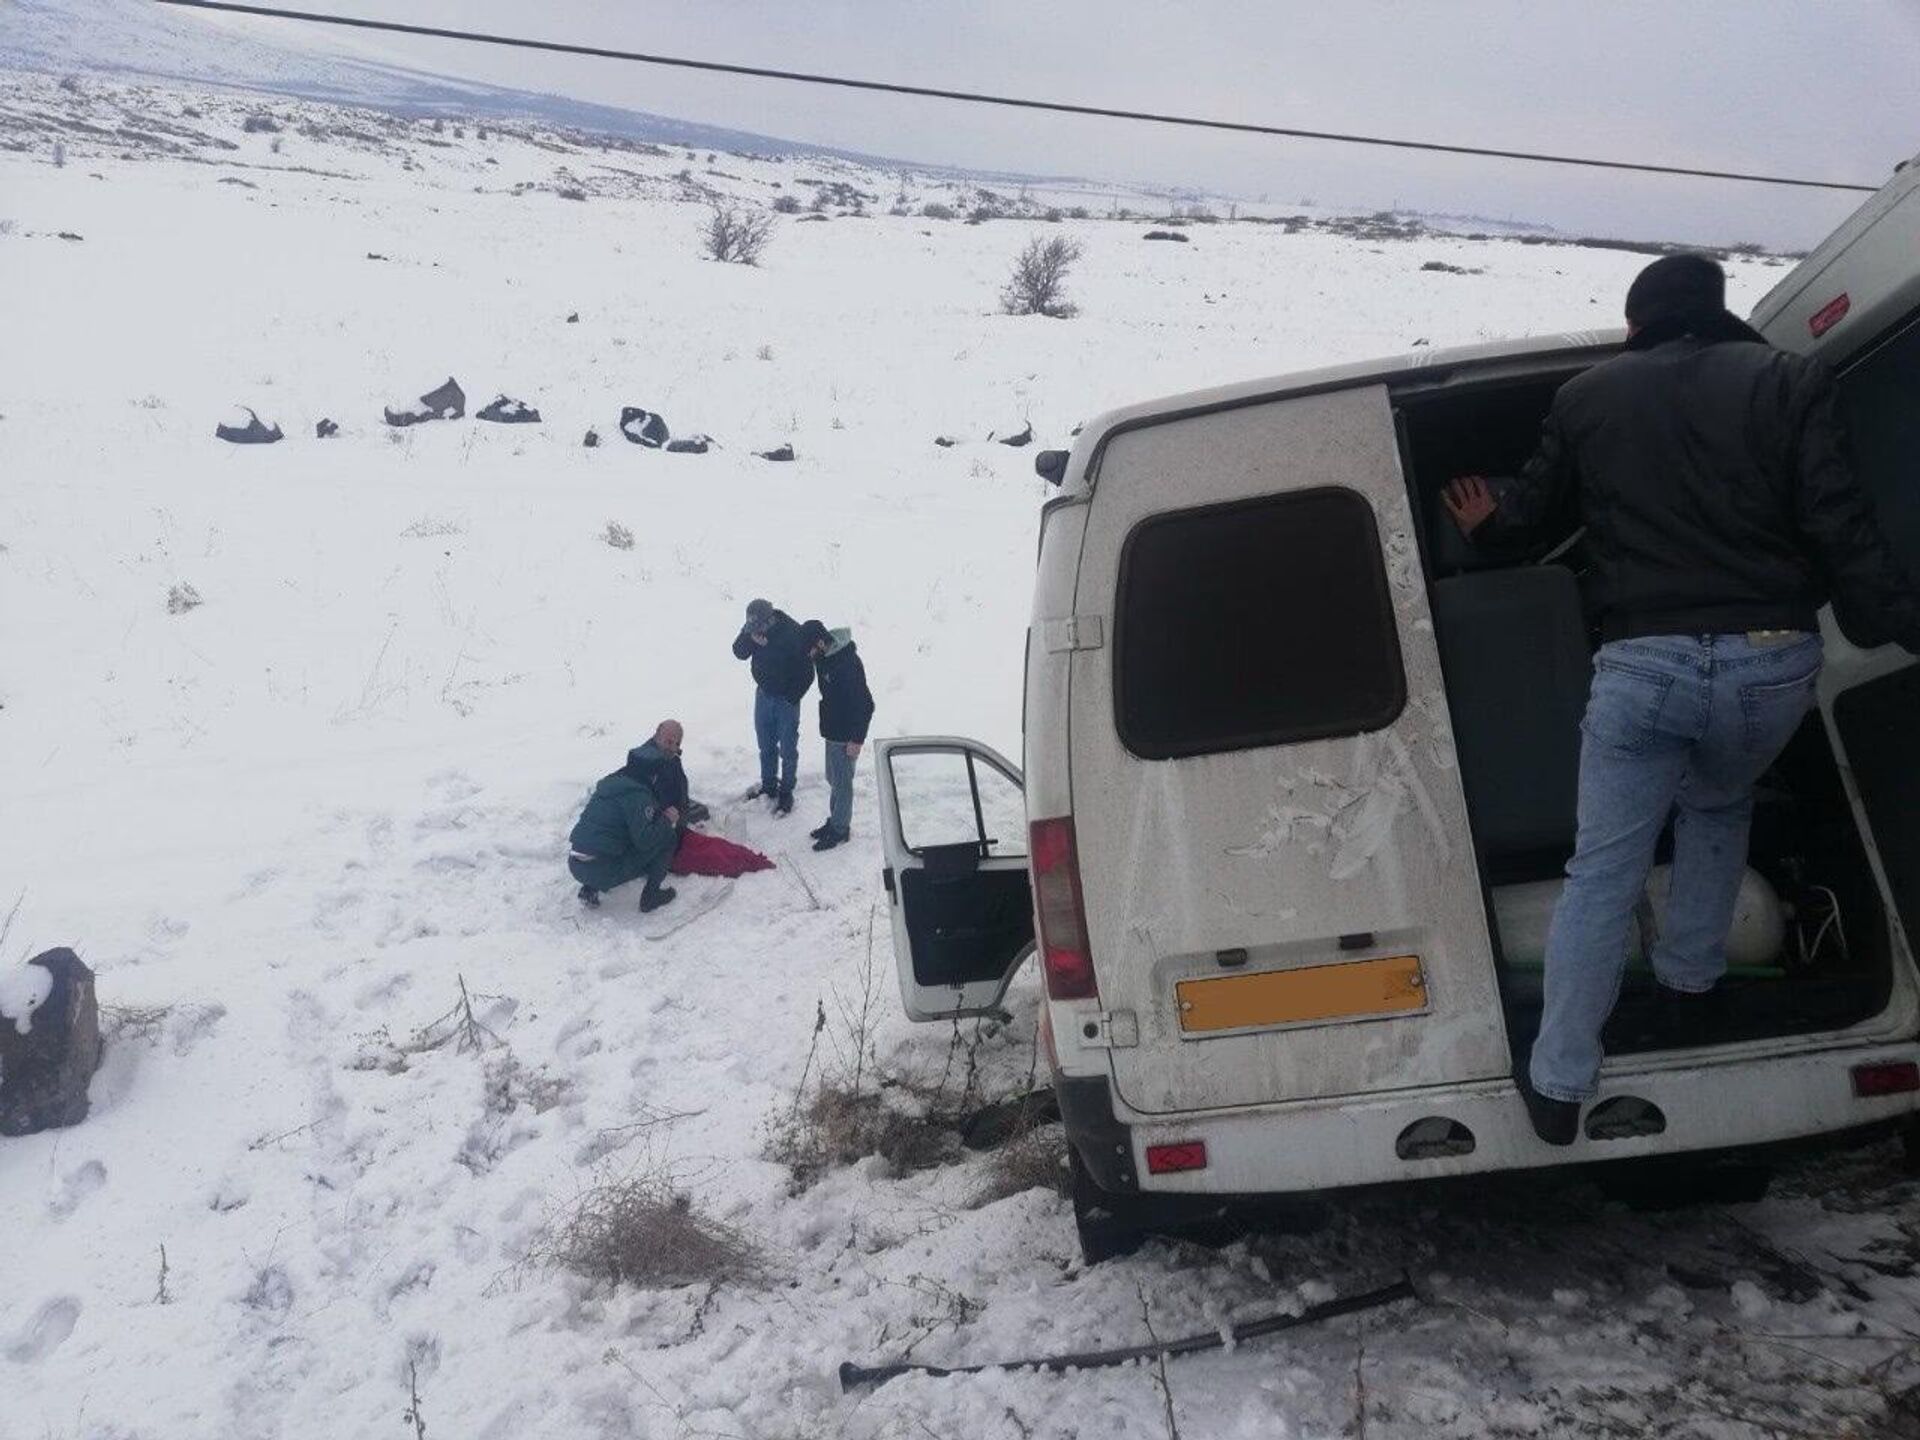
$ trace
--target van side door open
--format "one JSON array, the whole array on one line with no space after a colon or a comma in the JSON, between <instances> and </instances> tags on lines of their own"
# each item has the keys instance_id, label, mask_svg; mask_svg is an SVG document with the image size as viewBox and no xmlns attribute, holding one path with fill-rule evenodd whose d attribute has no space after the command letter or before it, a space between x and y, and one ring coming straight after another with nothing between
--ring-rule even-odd
<instances>
[{"instance_id":1,"label":"van side door open","mask_svg":"<svg viewBox=\"0 0 1920 1440\"><path fill-rule=\"evenodd\" d=\"M879 740L875 748L886 889L902 998L910 1019L925 1021L983 1013L997 1007L1017 967L1035 948L1022 772L987 746L968 740L943 737L907 737Z\"/></svg>"},{"instance_id":2,"label":"van side door open","mask_svg":"<svg viewBox=\"0 0 1920 1440\"><path fill-rule=\"evenodd\" d=\"M1920 163L1910 165L1761 300L1751 321L1776 347L1818 356L1834 370L1857 477L1872 500L1880 528L1912 578L1920 584ZM1820 696L1855 791L1910 951L1920 930L1920 729L1920 665L1894 645L1863 649L1843 613L1827 626L1828 661Z\"/></svg>"}]
</instances>

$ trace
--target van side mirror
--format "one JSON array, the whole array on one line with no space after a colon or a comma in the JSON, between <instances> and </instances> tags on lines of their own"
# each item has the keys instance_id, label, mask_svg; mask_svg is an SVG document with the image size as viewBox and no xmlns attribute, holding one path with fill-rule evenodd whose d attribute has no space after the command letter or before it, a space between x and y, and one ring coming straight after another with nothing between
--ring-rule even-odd
<instances>
[{"instance_id":1,"label":"van side mirror","mask_svg":"<svg viewBox=\"0 0 1920 1440\"><path fill-rule=\"evenodd\" d=\"M1034 461L1035 471L1041 478L1049 483L1057 486L1063 483L1070 452L1065 450L1044 450L1037 454Z\"/></svg>"}]
</instances>

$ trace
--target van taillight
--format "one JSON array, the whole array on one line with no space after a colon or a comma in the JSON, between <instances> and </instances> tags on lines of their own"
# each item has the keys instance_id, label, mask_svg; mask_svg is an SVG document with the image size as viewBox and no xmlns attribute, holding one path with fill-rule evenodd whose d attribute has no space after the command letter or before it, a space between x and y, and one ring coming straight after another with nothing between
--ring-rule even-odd
<instances>
[{"instance_id":1,"label":"van taillight","mask_svg":"<svg viewBox=\"0 0 1920 1440\"><path fill-rule=\"evenodd\" d=\"M1857 1098L1869 1098L1920 1091L1920 1066L1912 1062L1884 1062L1854 1066L1851 1072L1853 1090Z\"/></svg>"},{"instance_id":2,"label":"van taillight","mask_svg":"<svg viewBox=\"0 0 1920 1440\"><path fill-rule=\"evenodd\" d=\"M1149 1145L1146 1150L1147 1165L1150 1174L1179 1173L1206 1169L1208 1165L1207 1147L1204 1141L1193 1141L1167 1144Z\"/></svg>"},{"instance_id":3,"label":"van taillight","mask_svg":"<svg viewBox=\"0 0 1920 1440\"><path fill-rule=\"evenodd\" d=\"M1095 998L1098 991L1087 945L1084 909L1072 817L1034 821L1030 828L1030 856L1043 965L1049 997L1056 1000Z\"/></svg>"}]
</instances>

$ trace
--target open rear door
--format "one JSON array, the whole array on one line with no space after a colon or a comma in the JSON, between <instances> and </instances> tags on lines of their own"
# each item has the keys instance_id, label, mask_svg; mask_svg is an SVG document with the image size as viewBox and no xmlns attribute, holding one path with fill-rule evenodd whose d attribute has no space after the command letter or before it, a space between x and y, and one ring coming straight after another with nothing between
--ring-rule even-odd
<instances>
[{"instance_id":1,"label":"open rear door","mask_svg":"<svg viewBox=\"0 0 1920 1440\"><path fill-rule=\"evenodd\" d=\"M878 741L876 759L887 893L902 997L910 1019L928 1021L988 1012L997 1007L1017 967L1035 947L1022 772L991 749L974 741L947 737L908 737Z\"/></svg>"},{"instance_id":2,"label":"open rear door","mask_svg":"<svg viewBox=\"0 0 1920 1440\"><path fill-rule=\"evenodd\" d=\"M1920 583L1920 164L1909 164L1763 299L1752 320L1775 346L1821 357L1836 372L1857 475L1873 501L1879 525L1910 574ZM1920 665L1896 646L1865 648L1841 623L1827 623L1828 661L1821 697L1850 772L1891 899L1911 947L1920 933L1920 718Z\"/></svg>"}]
</instances>

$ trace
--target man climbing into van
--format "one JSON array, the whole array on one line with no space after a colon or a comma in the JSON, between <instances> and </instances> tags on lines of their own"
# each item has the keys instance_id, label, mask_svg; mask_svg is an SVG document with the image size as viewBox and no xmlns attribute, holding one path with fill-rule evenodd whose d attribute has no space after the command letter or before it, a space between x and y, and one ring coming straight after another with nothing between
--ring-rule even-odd
<instances>
[{"instance_id":1,"label":"man climbing into van","mask_svg":"<svg viewBox=\"0 0 1920 1440\"><path fill-rule=\"evenodd\" d=\"M1543 1020L1520 1086L1534 1129L1548 1144L1571 1145L1602 1064L1601 1032L1621 989L1633 912L1642 899L1660 832L1674 816L1673 892L1650 961L1677 1040L1700 1032L1726 965L1724 948L1747 855L1754 787L1812 708L1823 657L1816 612L1830 598L1853 631L1920 650L1920 594L1876 527L1870 503L1847 466L1832 377L1819 362L1776 350L1724 308L1724 272L1707 257L1675 254L1645 267L1627 292L1627 351L1573 378L1556 393L1533 458L1499 496L1478 475L1453 479L1444 499L1457 526L1476 541L1507 541L1578 512L1593 565L1588 595L1602 634L1583 726L1575 849L1548 937Z\"/></svg>"},{"instance_id":2,"label":"man climbing into van","mask_svg":"<svg viewBox=\"0 0 1920 1440\"><path fill-rule=\"evenodd\" d=\"M677 805L664 804L648 781L664 782L670 773L665 761L672 759L675 772L684 734L678 721L661 721L648 745L630 750L626 766L600 779L570 835L569 872L580 885L579 898L588 908L598 908L601 892L644 876L645 880L638 909L645 914L673 901L677 891L662 884L678 846L682 813Z\"/></svg>"},{"instance_id":3,"label":"man climbing into van","mask_svg":"<svg viewBox=\"0 0 1920 1440\"><path fill-rule=\"evenodd\" d=\"M731 646L735 659L748 660L756 687L754 721L760 760L760 783L748 792L748 798L771 797L775 815L790 814L796 773L800 703L813 683L813 671L797 622L766 599L757 597L747 604L745 623Z\"/></svg>"}]
</instances>

